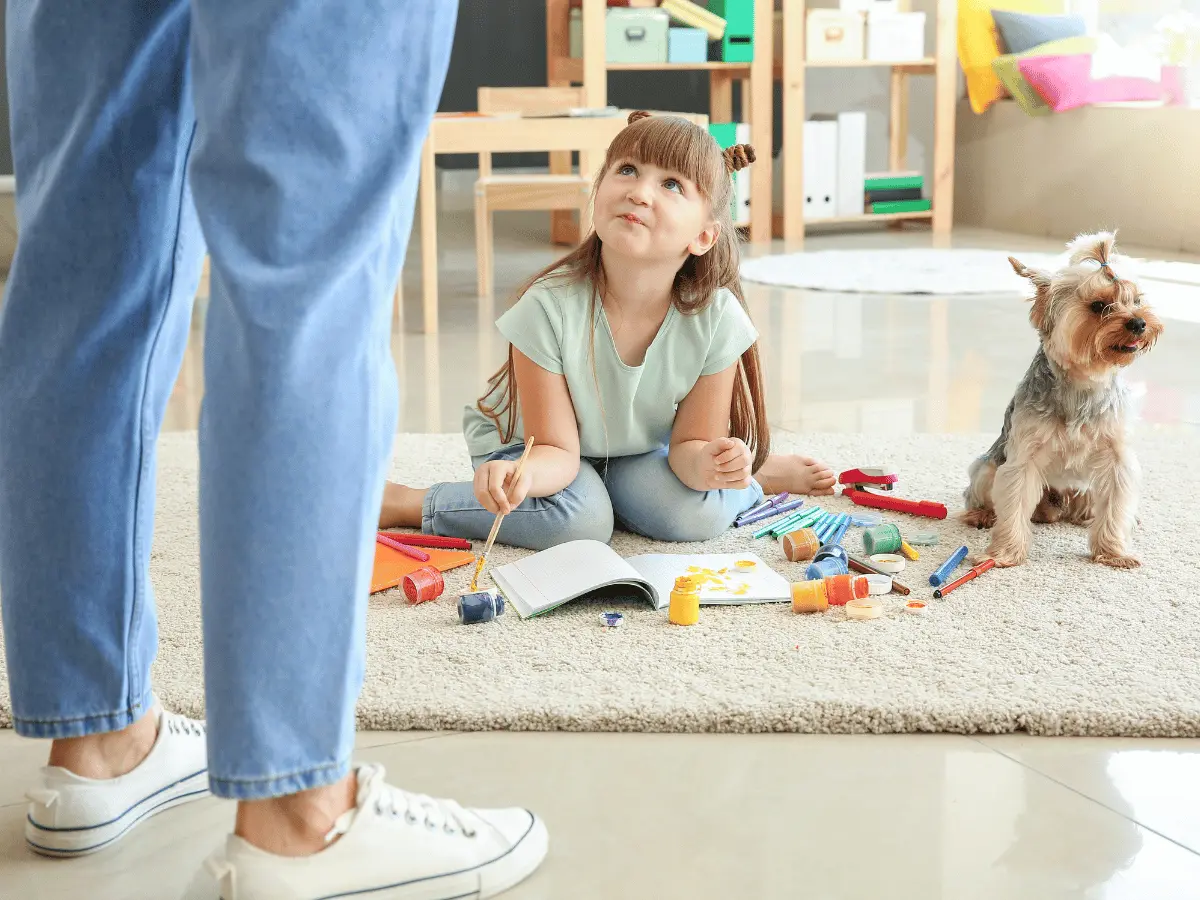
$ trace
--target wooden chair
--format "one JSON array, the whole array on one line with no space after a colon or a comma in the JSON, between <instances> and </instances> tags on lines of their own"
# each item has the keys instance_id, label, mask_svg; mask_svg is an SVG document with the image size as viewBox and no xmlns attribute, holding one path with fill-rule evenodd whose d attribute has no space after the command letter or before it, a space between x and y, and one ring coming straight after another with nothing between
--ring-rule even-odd
<instances>
[{"instance_id":1,"label":"wooden chair","mask_svg":"<svg viewBox=\"0 0 1200 900\"><path fill-rule=\"evenodd\" d=\"M475 187L475 206L478 291L481 296L489 296L493 290L493 212L497 210L580 210L580 231L584 233L590 228L588 208L592 181L583 156L580 173L555 173L553 169L561 169L564 155L555 154L551 174L493 175L491 154L486 152L479 155L480 176ZM482 87L478 89L478 111L490 115L509 113L533 115L552 114L585 105L583 88L566 87L499 88Z\"/></svg>"}]
</instances>

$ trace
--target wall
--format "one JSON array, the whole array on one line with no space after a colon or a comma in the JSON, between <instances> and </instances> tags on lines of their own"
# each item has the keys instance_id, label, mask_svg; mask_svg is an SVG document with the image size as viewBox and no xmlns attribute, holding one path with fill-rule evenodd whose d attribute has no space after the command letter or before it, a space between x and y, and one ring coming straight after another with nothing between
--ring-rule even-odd
<instances>
[{"instance_id":1,"label":"wall","mask_svg":"<svg viewBox=\"0 0 1200 900\"><path fill-rule=\"evenodd\" d=\"M960 104L956 164L956 223L1067 240L1081 232L1117 228L1124 243L1171 251L1200 253L1200 234L1194 224L1200 216L1200 171L1190 162L1200 141L1200 109L1086 108L1039 118L1027 117L1014 102L1003 102L978 117Z\"/></svg>"}]
</instances>

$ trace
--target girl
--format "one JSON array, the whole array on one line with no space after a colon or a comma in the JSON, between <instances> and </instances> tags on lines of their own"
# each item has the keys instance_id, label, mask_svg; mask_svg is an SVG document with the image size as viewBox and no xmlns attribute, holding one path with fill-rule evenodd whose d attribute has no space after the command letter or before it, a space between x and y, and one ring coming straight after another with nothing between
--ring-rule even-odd
<instances>
[{"instance_id":1,"label":"girl","mask_svg":"<svg viewBox=\"0 0 1200 900\"><path fill-rule=\"evenodd\" d=\"M746 312L738 274L739 255L731 215L732 173L755 159L749 144L722 151L706 130L680 118L635 112L609 149L594 190L594 230L579 248L535 277L496 325L510 343L508 362L490 379L488 392L464 415L464 431L475 468L474 483L442 483L423 490L388 483L380 525L418 527L430 533L485 539L498 512L506 514L497 540L536 551L576 538L609 541L615 520L631 531L662 541L700 541L715 537L768 492L831 494L835 478L827 467L805 457L770 455L756 332ZM536 440L521 479L513 480L526 433Z\"/></svg>"}]
</instances>

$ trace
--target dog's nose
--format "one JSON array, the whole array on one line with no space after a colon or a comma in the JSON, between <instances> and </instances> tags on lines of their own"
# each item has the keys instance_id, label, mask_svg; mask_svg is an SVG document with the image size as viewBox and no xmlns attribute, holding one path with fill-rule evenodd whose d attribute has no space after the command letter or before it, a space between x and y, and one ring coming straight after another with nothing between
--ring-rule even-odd
<instances>
[{"instance_id":1,"label":"dog's nose","mask_svg":"<svg viewBox=\"0 0 1200 900\"><path fill-rule=\"evenodd\" d=\"M1146 330L1146 323L1144 319L1140 317L1136 317L1126 321L1125 325L1126 329L1136 335L1140 335Z\"/></svg>"}]
</instances>

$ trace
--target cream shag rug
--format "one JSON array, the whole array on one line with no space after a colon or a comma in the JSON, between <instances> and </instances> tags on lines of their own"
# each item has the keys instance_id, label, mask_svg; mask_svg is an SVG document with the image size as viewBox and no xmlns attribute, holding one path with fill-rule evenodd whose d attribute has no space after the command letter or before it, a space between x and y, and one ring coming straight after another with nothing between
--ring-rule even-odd
<instances>
[{"instance_id":1,"label":"cream shag rug","mask_svg":"<svg viewBox=\"0 0 1200 900\"><path fill-rule=\"evenodd\" d=\"M1009 252L994 250L960 249L853 249L793 253L743 260L740 273L746 280L773 285L837 292L944 295L1021 294L1030 292L1028 282L1015 274L1007 260ZM1200 265L1193 263L1135 260L1133 275L1151 283L1146 285L1161 316L1195 322L1200 322ZM1028 266L1055 270L1066 263L1066 255L1014 252L1015 256Z\"/></svg>"},{"instance_id":2,"label":"cream shag rug","mask_svg":"<svg viewBox=\"0 0 1200 900\"><path fill-rule=\"evenodd\" d=\"M371 598L368 616L368 667L359 709L360 726L379 729L479 729L770 732L1010 732L1082 735L1200 736L1200 511L1192 494L1200 441L1144 434L1135 442L1145 471L1140 530L1134 545L1144 567L1122 573L1086 561L1086 535L1074 526L1037 526L1032 561L1022 568L988 573L939 602L931 600L926 576L959 543L982 551L988 535L954 523L892 516L903 527L935 527L942 540L901 576L932 607L924 619L906 615L896 594L886 598L886 617L870 622L847 621L841 611L796 616L783 604L703 609L699 626L678 628L640 601L578 602L527 622L512 614L482 627L458 625L453 600L469 581L470 567L449 574L445 598L412 608L397 590ZM165 435L160 456L158 524L151 567L160 614L161 647L154 674L162 700L185 714L203 714L199 610L195 434ZM814 452L838 469L883 462L899 468L903 495L959 506L968 461L987 447L993 436L778 435L777 445ZM463 439L456 435L400 436L395 459L419 461L395 470L394 477L418 484L470 475ZM710 544L668 547L620 533L613 544L623 554L668 550L729 552L752 548L785 575L799 578L800 566L785 562L777 543L733 529ZM598 613L611 607L625 612L626 625L610 633L600 628ZM11 721L6 682L0 682L0 725ZM512 561L522 552L497 546L494 562ZM845 544L861 553L860 530L851 529ZM829 509L849 510L849 502L818 500Z\"/></svg>"}]
</instances>

